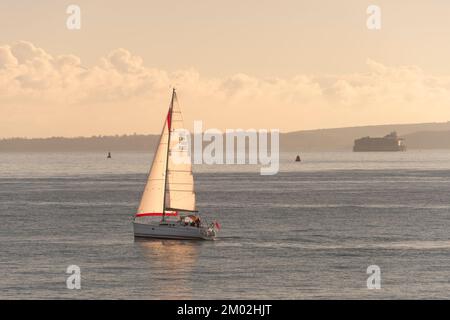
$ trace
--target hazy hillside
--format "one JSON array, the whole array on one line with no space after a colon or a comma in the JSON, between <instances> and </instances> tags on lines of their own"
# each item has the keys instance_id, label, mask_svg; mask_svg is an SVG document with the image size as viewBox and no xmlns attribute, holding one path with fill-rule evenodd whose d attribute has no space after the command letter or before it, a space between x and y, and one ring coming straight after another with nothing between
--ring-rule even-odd
<instances>
[{"instance_id":1,"label":"hazy hillside","mask_svg":"<svg viewBox=\"0 0 450 320\"><path fill-rule=\"evenodd\" d=\"M124 135L122 136L99 136L89 137L67 138L57 137L38 139L25 139L21 138L7 139L0 140L0 151L17 152L21 151L40 152L46 152L59 151L63 152L70 151L74 152L81 151L105 152L110 151L139 151L152 150L157 143L159 138L157 135Z\"/></svg>"},{"instance_id":2,"label":"hazy hillside","mask_svg":"<svg viewBox=\"0 0 450 320\"><path fill-rule=\"evenodd\" d=\"M397 131L398 135L406 138L409 134L416 133L419 135L410 137L414 142L411 146L407 138L405 142L408 148L420 145L415 142L421 139L419 132L450 131L450 122L445 123L402 124L396 125L389 125L367 126L342 128L313 130L292 132L284 134L281 139L281 149L285 151L300 151L351 150L355 139L366 136L383 136L393 131ZM433 145L433 148L440 148L445 147L445 143L441 145L435 141L430 141L430 145ZM421 145L424 149L427 144L426 138L423 138L423 142ZM442 133L436 133L438 136Z\"/></svg>"},{"instance_id":3,"label":"hazy hillside","mask_svg":"<svg viewBox=\"0 0 450 320\"><path fill-rule=\"evenodd\" d=\"M395 130L400 136L404 137L408 149L417 149L450 148L450 122L444 123L433 123L371 126L327 129L300 131L280 134L280 150L285 151L293 151L297 152L310 151L326 151L351 150L355 139L365 136L383 136ZM71 151L75 152L82 151L104 152L113 151L153 151L160 137L156 135L117 135L115 136L102 136L71 138L65 138L57 137L41 139L31 139L17 138L0 140L0 152L60 152Z\"/></svg>"},{"instance_id":4,"label":"hazy hillside","mask_svg":"<svg viewBox=\"0 0 450 320\"><path fill-rule=\"evenodd\" d=\"M450 131L426 131L422 132L417 132L409 134L404 136L406 142L409 149L450 149Z\"/></svg>"}]
</instances>

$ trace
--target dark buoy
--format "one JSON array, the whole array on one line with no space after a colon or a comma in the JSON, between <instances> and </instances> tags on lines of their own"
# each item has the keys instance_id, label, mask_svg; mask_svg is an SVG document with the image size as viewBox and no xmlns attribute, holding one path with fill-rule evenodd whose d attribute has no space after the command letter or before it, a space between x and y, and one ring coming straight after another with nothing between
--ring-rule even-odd
<instances>
[{"instance_id":1,"label":"dark buoy","mask_svg":"<svg viewBox=\"0 0 450 320\"><path fill-rule=\"evenodd\" d=\"M112 153L108 152L107 158L110 159L112 158L111 154Z\"/></svg>"},{"instance_id":2,"label":"dark buoy","mask_svg":"<svg viewBox=\"0 0 450 320\"><path fill-rule=\"evenodd\" d=\"M299 155L298 154L295 160L297 162L301 162L301 159Z\"/></svg>"}]
</instances>

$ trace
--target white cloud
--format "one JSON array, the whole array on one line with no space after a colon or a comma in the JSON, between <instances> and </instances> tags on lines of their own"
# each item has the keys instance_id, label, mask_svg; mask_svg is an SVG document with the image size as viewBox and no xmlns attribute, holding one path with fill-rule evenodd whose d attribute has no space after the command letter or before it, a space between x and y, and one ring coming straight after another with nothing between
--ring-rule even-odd
<instances>
[{"instance_id":1,"label":"white cloud","mask_svg":"<svg viewBox=\"0 0 450 320\"><path fill-rule=\"evenodd\" d=\"M4 46L0 47L0 68L7 68L12 66L16 66L18 63L18 61L16 57L12 54L11 49L9 46Z\"/></svg>"},{"instance_id":2,"label":"white cloud","mask_svg":"<svg viewBox=\"0 0 450 320\"><path fill-rule=\"evenodd\" d=\"M24 64L28 62L32 62L34 60L50 60L53 58L42 49L35 47L33 44L25 41L20 41L13 44L10 48L11 53L17 60L19 64Z\"/></svg>"},{"instance_id":3,"label":"white cloud","mask_svg":"<svg viewBox=\"0 0 450 320\"><path fill-rule=\"evenodd\" d=\"M145 127L156 133L160 121L154 119L152 123L141 119L143 110L162 110L167 104L171 87L176 86L196 119L204 119L209 125L223 128L227 126L278 128L286 130L374 123L399 122L442 121L450 118L450 77L430 75L416 66L401 66L391 67L372 60L367 60L367 70L359 73L336 75L310 75L300 74L291 78L261 78L241 73L221 78L202 78L196 69L179 70L172 72L146 66L142 58L122 48L114 50L100 59L98 64L89 68L84 68L79 57L70 54L55 56L28 42L21 42L0 46L0 120L0 135L20 135L14 121L22 119L33 127L36 117L45 113L42 126L37 126L34 135L42 135L46 132L59 132L57 128L65 127L61 134L69 132L84 134L96 130L103 131L102 119L107 118L112 123L133 124L134 128L124 125L116 130L146 132ZM80 116L89 109L89 119L84 120L81 131L79 124L70 121ZM41 129L45 126L55 131ZM130 113L130 108L137 109Z\"/></svg>"},{"instance_id":4,"label":"white cloud","mask_svg":"<svg viewBox=\"0 0 450 320\"><path fill-rule=\"evenodd\" d=\"M142 58L137 56L133 56L130 52L122 48L119 48L110 53L107 57L102 59L102 64L104 68L112 68L122 73L139 73L145 71L142 64L143 62Z\"/></svg>"}]
</instances>

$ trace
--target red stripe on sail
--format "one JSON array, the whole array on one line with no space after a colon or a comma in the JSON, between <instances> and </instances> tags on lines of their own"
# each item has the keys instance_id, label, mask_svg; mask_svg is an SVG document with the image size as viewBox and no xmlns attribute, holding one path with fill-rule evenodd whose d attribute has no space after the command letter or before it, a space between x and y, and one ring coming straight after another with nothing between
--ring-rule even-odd
<instances>
[{"instance_id":1,"label":"red stripe on sail","mask_svg":"<svg viewBox=\"0 0 450 320\"><path fill-rule=\"evenodd\" d=\"M171 128L171 114L170 109L167 115L167 119L168 127L169 131Z\"/></svg>"},{"instance_id":2,"label":"red stripe on sail","mask_svg":"<svg viewBox=\"0 0 450 320\"><path fill-rule=\"evenodd\" d=\"M161 216L164 214L162 213L138 213L137 212L136 217L151 216ZM166 212L165 215L166 216L177 216L178 214L178 212L174 212L168 213L170 212Z\"/></svg>"}]
</instances>

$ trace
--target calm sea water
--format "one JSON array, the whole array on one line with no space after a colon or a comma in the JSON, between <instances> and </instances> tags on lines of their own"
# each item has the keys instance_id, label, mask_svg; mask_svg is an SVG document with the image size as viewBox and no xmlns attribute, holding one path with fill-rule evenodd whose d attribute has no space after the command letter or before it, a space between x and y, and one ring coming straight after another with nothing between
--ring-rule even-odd
<instances>
[{"instance_id":1,"label":"calm sea water","mask_svg":"<svg viewBox=\"0 0 450 320\"><path fill-rule=\"evenodd\" d=\"M219 239L210 242L134 241L131 222L142 192L152 156L142 153L113 153L113 159L107 160L104 154L82 153L0 153L0 298L13 299L21 298L158 299L280 298L284 299L305 298L450 298L450 151L409 151L404 153L303 153L301 163L294 163L295 154L282 154L281 173L273 176L261 176L256 166L196 166L195 171L198 207L208 220L218 219L223 224ZM67 290L65 268L74 264L81 268L81 290ZM381 290L368 290L366 269L369 265L378 265L381 270Z\"/></svg>"}]
</instances>

